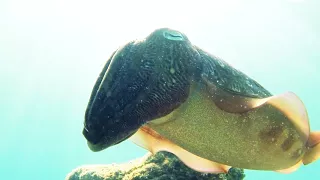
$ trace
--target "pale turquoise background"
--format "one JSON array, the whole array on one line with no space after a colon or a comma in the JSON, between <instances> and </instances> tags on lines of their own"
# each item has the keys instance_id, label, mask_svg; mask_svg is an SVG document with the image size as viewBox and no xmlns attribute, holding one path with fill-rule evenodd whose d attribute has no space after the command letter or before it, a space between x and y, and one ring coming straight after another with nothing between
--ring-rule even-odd
<instances>
[{"instance_id":1,"label":"pale turquoise background","mask_svg":"<svg viewBox=\"0 0 320 180\"><path fill-rule=\"evenodd\" d=\"M309 0L221 1L204 2L196 0L187 2L181 1L156 1L147 3L143 1L112 1L40 0L0 0L0 122L0 173L0 179L8 180L23 179L39 179L56 180L63 179L68 172L80 165L90 164L124 162L144 155L146 151L128 141L99 153L90 152L81 133L84 113L93 85L108 56L119 46L130 40L147 36L154 28L168 27L183 31L194 44L220 57L258 81L275 94L290 90L299 95L304 102L309 112L311 129L320 130L320 110L318 105L320 88L320 33L319 0ZM296 179L309 178L320 179L320 160L308 166L301 167L297 172L287 175L272 172L256 171L246 171L247 179Z\"/></svg>"}]
</instances>

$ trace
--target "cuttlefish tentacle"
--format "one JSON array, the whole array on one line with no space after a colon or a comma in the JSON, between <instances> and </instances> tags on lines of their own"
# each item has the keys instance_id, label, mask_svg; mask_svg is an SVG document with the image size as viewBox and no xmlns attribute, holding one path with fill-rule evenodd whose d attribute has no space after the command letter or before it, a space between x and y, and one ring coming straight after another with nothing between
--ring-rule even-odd
<instances>
[{"instance_id":1,"label":"cuttlefish tentacle","mask_svg":"<svg viewBox=\"0 0 320 180\"><path fill-rule=\"evenodd\" d=\"M180 159L181 159L184 164L193 169L200 172L211 173L226 173L232 167L218 163L202 158L191 153L180 147L164 137L159 134L148 126L143 126L132 136L129 139L138 145L148 150L154 154L160 151L165 151L170 152L176 155Z\"/></svg>"}]
</instances>

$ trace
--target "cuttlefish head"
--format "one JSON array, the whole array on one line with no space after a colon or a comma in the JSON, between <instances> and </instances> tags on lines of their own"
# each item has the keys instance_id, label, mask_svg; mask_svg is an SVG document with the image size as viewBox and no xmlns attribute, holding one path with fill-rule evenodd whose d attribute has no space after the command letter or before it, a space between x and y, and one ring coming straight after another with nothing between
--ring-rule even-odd
<instances>
[{"instance_id":1,"label":"cuttlefish head","mask_svg":"<svg viewBox=\"0 0 320 180\"><path fill-rule=\"evenodd\" d=\"M99 151L121 142L125 140L133 134L146 122L169 113L187 98L191 75L199 65L189 60L199 58L195 50L190 45L188 38L180 32L169 29L158 29L149 35L146 39L130 42L116 50L107 62L99 76L94 87L86 110L83 134L87 140L89 148L93 151Z\"/></svg>"}]
</instances>

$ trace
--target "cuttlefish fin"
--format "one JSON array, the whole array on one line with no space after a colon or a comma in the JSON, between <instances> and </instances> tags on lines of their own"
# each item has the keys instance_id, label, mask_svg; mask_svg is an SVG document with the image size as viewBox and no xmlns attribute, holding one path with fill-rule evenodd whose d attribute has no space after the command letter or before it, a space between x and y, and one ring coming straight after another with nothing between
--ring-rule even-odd
<instances>
[{"instance_id":1,"label":"cuttlefish fin","mask_svg":"<svg viewBox=\"0 0 320 180\"><path fill-rule=\"evenodd\" d=\"M282 94L268 98L267 98L265 103L261 103L264 104L269 104L275 107L283 113L295 126L298 130L304 134L304 136L308 138L306 146L307 149L301 162L305 165L309 164L316 160L320 157L320 131L314 132L310 132L309 122L307 112L302 102L295 94L291 92L287 92L287 93Z\"/></svg>"},{"instance_id":2,"label":"cuttlefish fin","mask_svg":"<svg viewBox=\"0 0 320 180\"><path fill-rule=\"evenodd\" d=\"M310 129L309 124L309 120L308 116L307 111L303 103L299 98L298 96L291 92L287 92L282 94L277 95L267 98L259 100L255 102L256 106L270 105L276 108L286 116L295 126L298 129L306 136L304 137L309 137Z\"/></svg>"},{"instance_id":3,"label":"cuttlefish fin","mask_svg":"<svg viewBox=\"0 0 320 180\"><path fill-rule=\"evenodd\" d=\"M205 82L208 92L208 96L211 97L217 107L226 112L233 113L242 113L250 111L257 108L270 105L274 107L279 111L280 111L301 130L307 137L309 134L309 122L307 112L305 107L303 103L298 96L291 92L287 92L279 95L270 96L265 98L258 98L243 96L238 94L232 93L219 87L213 83L207 78L203 77L203 81Z\"/></svg>"},{"instance_id":4,"label":"cuttlefish fin","mask_svg":"<svg viewBox=\"0 0 320 180\"><path fill-rule=\"evenodd\" d=\"M320 131L316 131L318 132L311 132L308 141L307 146L307 150L303 158L303 164L306 165L311 163L319 158L320 158Z\"/></svg>"},{"instance_id":5,"label":"cuttlefish fin","mask_svg":"<svg viewBox=\"0 0 320 180\"><path fill-rule=\"evenodd\" d=\"M134 135L129 138L136 144L148 150L153 154L154 154L160 151L165 151L170 152L177 156L185 165L196 171L206 173L227 173L230 167L226 165L221 164L202 158L193 154L189 152L165 138L151 128L147 126L142 126Z\"/></svg>"},{"instance_id":6,"label":"cuttlefish fin","mask_svg":"<svg viewBox=\"0 0 320 180\"><path fill-rule=\"evenodd\" d=\"M276 172L287 174L291 173L295 171L302 165L302 161L299 161L298 163L293 166L289 168L280 170L276 170Z\"/></svg>"},{"instance_id":7,"label":"cuttlefish fin","mask_svg":"<svg viewBox=\"0 0 320 180\"><path fill-rule=\"evenodd\" d=\"M265 98L255 98L247 97L239 95L234 95L229 92L223 90L208 82L207 84L209 87L209 93L215 95L212 95L213 100L217 107L224 111L231 113L242 113L254 110L254 109L266 107L271 106L276 110L282 112L282 114L288 118L288 120L292 122L295 126L298 129L308 138L310 131L308 115L305 107L303 103L298 96L291 92L287 92L277 95L272 96Z\"/></svg>"}]
</instances>

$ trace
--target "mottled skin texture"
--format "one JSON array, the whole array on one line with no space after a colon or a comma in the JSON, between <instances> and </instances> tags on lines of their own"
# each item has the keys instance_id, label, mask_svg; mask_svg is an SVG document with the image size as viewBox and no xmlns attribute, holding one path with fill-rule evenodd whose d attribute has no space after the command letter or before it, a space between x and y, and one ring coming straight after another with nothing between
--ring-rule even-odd
<instances>
[{"instance_id":1,"label":"mottled skin texture","mask_svg":"<svg viewBox=\"0 0 320 180\"><path fill-rule=\"evenodd\" d=\"M86 112L85 119L85 128L83 132L88 141L98 146L92 147L97 151L118 143L125 139L137 130L142 124L153 119L160 117L169 113L179 106L188 96L188 91L190 84L190 80L199 65L194 59L199 59L197 52L192 48L187 39L180 41L175 41L169 40L163 37L163 30L152 33L143 41L130 42L116 51L108 61L98 79L93 90ZM170 68L174 68L175 73L170 73ZM190 64L186 68L184 63ZM184 35L180 37L186 38Z\"/></svg>"},{"instance_id":2,"label":"mottled skin texture","mask_svg":"<svg viewBox=\"0 0 320 180\"><path fill-rule=\"evenodd\" d=\"M274 170L286 168L297 163L304 151L304 145L307 139L296 128L292 123L286 120L284 115L275 113L271 106L256 110L254 116L248 111L252 108L249 102L253 99L262 99L272 95L255 81L232 67L222 60L209 54L197 47L191 44L187 37L180 32L168 29L160 29L155 31L144 40L130 42L117 50L108 60L95 85L85 114L85 126L83 133L87 140L90 148L94 151L99 151L121 142L131 136L143 125L148 125L165 137L189 151L207 159L221 163L243 168ZM166 123L152 123L159 119ZM271 114L267 116L269 110ZM240 157L239 152L243 153Z\"/></svg>"}]
</instances>

